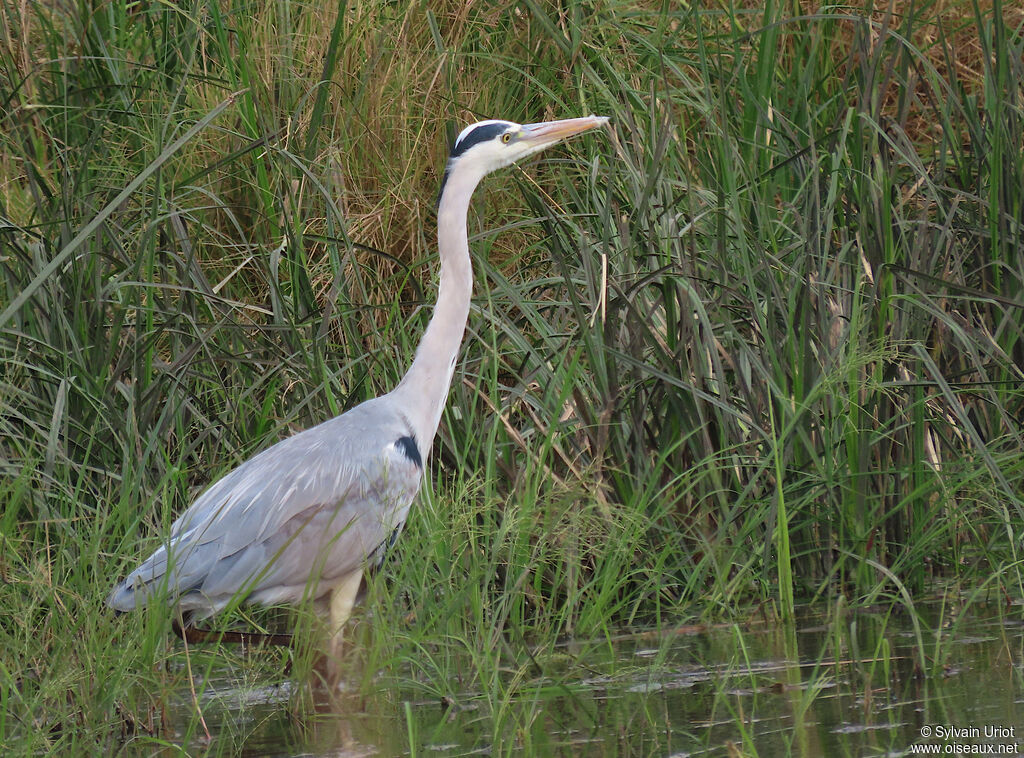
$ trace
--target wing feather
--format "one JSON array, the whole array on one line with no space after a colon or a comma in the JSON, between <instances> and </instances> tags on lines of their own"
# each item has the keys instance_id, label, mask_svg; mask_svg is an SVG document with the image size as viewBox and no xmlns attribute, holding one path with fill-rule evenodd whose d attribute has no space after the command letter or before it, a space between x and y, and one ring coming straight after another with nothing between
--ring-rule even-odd
<instances>
[{"instance_id":1,"label":"wing feather","mask_svg":"<svg viewBox=\"0 0 1024 758\"><path fill-rule=\"evenodd\" d=\"M403 522L422 479L422 469L398 441L412 434L400 414L387 412L386 396L363 404L342 415L281 441L238 466L206 490L172 525L170 538L116 588L107 601L115 608L130 611L166 581L170 601L177 599L183 608L204 614L219 611L240 589L251 593L252 601L297 601L310 591L314 597L328 590L334 581L365 565Z\"/></svg>"}]
</instances>

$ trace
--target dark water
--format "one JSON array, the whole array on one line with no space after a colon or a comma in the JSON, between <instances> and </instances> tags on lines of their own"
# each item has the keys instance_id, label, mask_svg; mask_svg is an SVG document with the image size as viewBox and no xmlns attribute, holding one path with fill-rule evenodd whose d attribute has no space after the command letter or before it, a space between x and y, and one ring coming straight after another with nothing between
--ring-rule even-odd
<instances>
[{"instance_id":1,"label":"dark water","mask_svg":"<svg viewBox=\"0 0 1024 758\"><path fill-rule=\"evenodd\" d=\"M793 628L755 618L743 624L621 634L610 639L574 641L538 657L530 668L511 670L482 692L459 686L459 672L454 670L444 697L436 694L437 680L419 676L412 661L401 671L382 672L371 685L311 708L298 707L294 684L286 682L243 687L232 681L210 680L201 701L213 743L190 746L190 751L248 755L387 756L539 755L544 756L787 756L1024 755L1024 615L1021 608L974 607L967 617L938 606L921 611L917 622L895 608L850 612L828 619L809 614ZM173 717L188 721L195 709L186 701ZM465 674L473 664L467 658L462 680L476 681Z\"/></svg>"}]
</instances>

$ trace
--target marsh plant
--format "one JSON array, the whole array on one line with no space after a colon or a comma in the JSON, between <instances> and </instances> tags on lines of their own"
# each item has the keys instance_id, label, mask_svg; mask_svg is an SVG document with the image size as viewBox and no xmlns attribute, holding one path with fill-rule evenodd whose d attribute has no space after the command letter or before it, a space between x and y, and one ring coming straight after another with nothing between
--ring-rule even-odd
<instances>
[{"instance_id":1,"label":"marsh plant","mask_svg":"<svg viewBox=\"0 0 1024 758\"><path fill-rule=\"evenodd\" d=\"M103 596L204 486L257 450L395 386L423 329L434 294L434 203L449 141L466 122L495 116L524 122L594 113L612 116L613 137L570 144L523 172L491 178L470 213L477 299L429 470L435 484L371 588L352 666L366 686L384 669L447 697L454 650L474 660L470 686L497 715L564 636L603 637L616 628L742 619L753 605L790 619L797 601L895 602L909 610L938 584L984 587L987 597L1020 598L1024 476L1024 35L1020 10L997 3L894 3L879 7L598 2L434 3L39 2L4 2L0 54L0 608L0 744L37 752L99 750L135 735L159 735L167 701L221 665L249 678L283 675L288 655L189 650L187 670L160 612L115 619L103 609ZM225 619L272 627L277 614ZM516 727L495 716L493 738Z\"/></svg>"}]
</instances>

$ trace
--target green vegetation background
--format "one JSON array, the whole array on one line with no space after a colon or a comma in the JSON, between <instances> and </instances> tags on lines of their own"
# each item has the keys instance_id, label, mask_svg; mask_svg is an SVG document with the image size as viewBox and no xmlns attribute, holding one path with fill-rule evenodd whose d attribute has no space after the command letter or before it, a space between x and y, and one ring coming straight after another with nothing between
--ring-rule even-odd
<instances>
[{"instance_id":1,"label":"green vegetation background","mask_svg":"<svg viewBox=\"0 0 1024 758\"><path fill-rule=\"evenodd\" d=\"M486 179L470 214L477 291L465 346L430 464L433 485L370 594L373 633L363 635L366 671L415 655L432 661L419 672L428 691L450 668L453 647L473 654L482 681L523 655L507 640L607 634L612 628L731 618L758 604L785 619L798 601L920 598L940 583L1019 598L1024 500L1024 126L1023 13L997 4L899 2L882 7L631 2L329 3L186 0L180 3L4 1L0 43L0 473L0 744L51 750L118 744L130 719L159 689L169 620L159 613L114 619L102 598L206 484L260 448L393 387L410 357L434 299L434 202L448 144L464 123L493 116L524 122L597 113L612 117L611 129L545 153L539 162Z\"/></svg>"}]
</instances>

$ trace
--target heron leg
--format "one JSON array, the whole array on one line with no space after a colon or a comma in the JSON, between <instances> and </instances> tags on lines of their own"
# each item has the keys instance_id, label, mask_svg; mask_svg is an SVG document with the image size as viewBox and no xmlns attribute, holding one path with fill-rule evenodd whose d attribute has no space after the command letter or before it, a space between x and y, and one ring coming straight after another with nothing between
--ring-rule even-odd
<instances>
[{"instance_id":1,"label":"heron leg","mask_svg":"<svg viewBox=\"0 0 1024 758\"><path fill-rule=\"evenodd\" d=\"M331 638L331 653L337 655L340 651L344 626L351 614L362 580L362 570L356 570L348 575L331 591L329 603L329 618Z\"/></svg>"},{"instance_id":2,"label":"heron leg","mask_svg":"<svg viewBox=\"0 0 1024 758\"><path fill-rule=\"evenodd\" d=\"M362 580L362 570L357 570L344 577L342 581L331 590L328 600L328 637L321 659L315 667L323 678L325 684L332 689L338 685L341 680L341 670L340 663L343 651L343 632L345 624L351 614Z\"/></svg>"}]
</instances>

